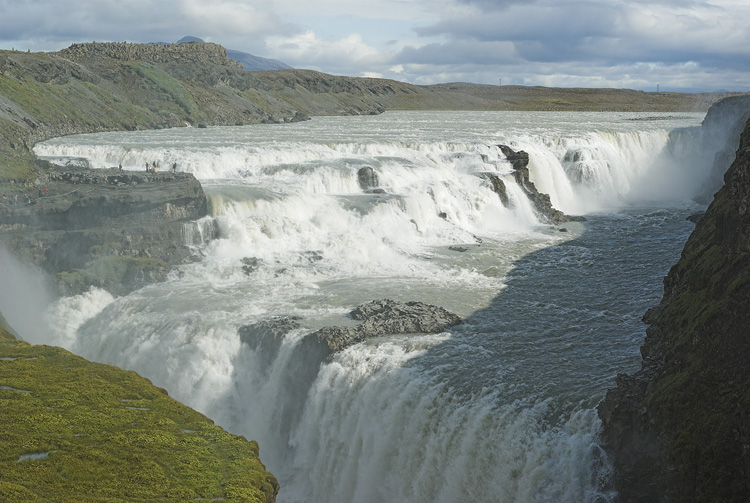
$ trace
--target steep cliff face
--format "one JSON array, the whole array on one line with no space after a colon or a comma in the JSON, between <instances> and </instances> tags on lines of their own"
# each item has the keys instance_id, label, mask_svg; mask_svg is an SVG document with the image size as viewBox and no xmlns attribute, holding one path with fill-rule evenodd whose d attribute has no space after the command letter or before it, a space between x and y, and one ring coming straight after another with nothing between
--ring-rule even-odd
<instances>
[{"instance_id":1,"label":"steep cliff face","mask_svg":"<svg viewBox=\"0 0 750 503\"><path fill-rule=\"evenodd\" d=\"M722 176L734 159L740 136L746 122L750 117L750 96L741 96L717 102L709 109L702 125L702 138L703 148L715 153L709 182L700 197L704 203L708 204L717 190L721 187L723 180Z\"/></svg>"},{"instance_id":2,"label":"steep cliff face","mask_svg":"<svg viewBox=\"0 0 750 503\"><path fill-rule=\"evenodd\" d=\"M750 121L744 125L735 160L724 176L724 183L687 242L680 259L665 279L665 291L662 303L643 318L650 324L642 350L642 369L632 375L618 375L616 388L609 391L598 409L604 425L603 438L613 456L616 472L614 481L622 502L639 501L749 501L750 494ZM739 107L738 116L744 115L748 102L727 100L721 107Z\"/></svg>"},{"instance_id":3,"label":"steep cliff face","mask_svg":"<svg viewBox=\"0 0 750 503\"><path fill-rule=\"evenodd\" d=\"M188 42L174 45L164 44L139 44L110 42L94 43L79 43L62 50L56 54L71 61L84 62L104 58L126 61L139 61L155 63L185 63L212 64L219 63L242 71L243 65L239 62L228 59L226 49L219 45L213 43L199 42Z\"/></svg>"},{"instance_id":4,"label":"steep cliff face","mask_svg":"<svg viewBox=\"0 0 750 503\"><path fill-rule=\"evenodd\" d=\"M105 288L115 294L124 294L147 283L164 279L172 266L190 259L190 248L185 233L185 226L207 215L207 199L200 184L192 175L185 173L118 172L118 170L57 169L38 181L39 190L47 189L47 193L0 190L4 198L0 207L0 243L15 254L39 266L58 280L61 293L80 293L93 285Z\"/></svg>"}]
</instances>

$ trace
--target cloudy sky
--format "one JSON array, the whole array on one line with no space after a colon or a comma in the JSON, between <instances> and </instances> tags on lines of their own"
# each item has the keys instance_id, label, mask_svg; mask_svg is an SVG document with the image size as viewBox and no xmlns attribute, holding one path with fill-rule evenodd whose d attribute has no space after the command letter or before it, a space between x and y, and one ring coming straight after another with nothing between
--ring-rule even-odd
<instances>
[{"instance_id":1,"label":"cloudy sky","mask_svg":"<svg viewBox=\"0 0 750 503\"><path fill-rule=\"evenodd\" d=\"M505 84L571 87L615 87L655 91L658 85L662 91L750 91L750 0L0 0L0 49L55 51L73 43L89 41L172 42L189 35L259 56L281 60L291 66L340 75L385 77L418 84L461 81L490 84Z\"/></svg>"}]
</instances>

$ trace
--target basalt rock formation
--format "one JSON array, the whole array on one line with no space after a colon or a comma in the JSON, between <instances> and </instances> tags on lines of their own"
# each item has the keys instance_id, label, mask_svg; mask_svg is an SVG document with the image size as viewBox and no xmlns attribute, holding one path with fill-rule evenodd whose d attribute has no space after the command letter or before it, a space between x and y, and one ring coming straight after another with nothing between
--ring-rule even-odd
<instances>
[{"instance_id":1,"label":"basalt rock formation","mask_svg":"<svg viewBox=\"0 0 750 503\"><path fill-rule=\"evenodd\" d=\"M359 169L357 173L357 177L358 183L361 189L365 191L376 189L380 184L379 178L377 174L373 168L369 166L366 166Z\"/></svg>"},{"instance_id":2,"label":"basalt rock formation","mask_svg":"<svg viewBox=\"0 0 750 503\"><path fill-rule=\"evenodd\" d=\"M643 319L649 324L641 351L643 359L641 369L631 375L617 375L617 388L609 390L598 411L603 423L603 440L612 457L615 469L614 484L622 502L660 501L667 502L750 501L750 145L750 121L744 127L734 162L724 175L724 183L686 243L680 259L664 280L664 296L659 306L649 311ZM739 101L721 105L743 107L748 104Z\"/></svg>"},{"instance_id":3,"label":"basalt rock formation","mask_svg":"<svg viewBox=\"0 0 750 503\"><path fill-rule=\"evenodd\" d=\"M524 151L516 151L505 145L497 145L512 167L514 180L522 190L534 207L538 215L549 222L556 224L573 221L585 221L584 217L567 215L553 207L549 195L538 191L535 185L530 179L528 166L529 162L529 154ZM510 203L505 183L496 173L484 172L478 175L489 181L492 189L499 197L504 206L508 207Z\"/></svg>"},{"instance_id":4,"label":"basalt rock formation","mask_svg":"<svg viewBox=\"0 0 750 503\"><path fill-rule=\"evenodd\" d=\"M4 190L0 208L0 242L17 256L25 258L57 278L61 293L80 293L93 285L105 288L116 294L124 294L147 283L164 279L171 266L189 260L191 255L185 229L193 221L207 215L207 200L200 184L190 173L152 173L127 171L60 168L51 171L31 188L20 186L13 190Z\"/></svg>"},{"instance_id":5,"label":"basalt rock formation","mask_svg":"<svg viewBox=\"0 0 750 503\"><path fill-rule=\"evenodd\" d=\"M136 61L154 63L184 63L213 64L217 61L221 61L230 68L243 69L242 63L232 60L228 60L226 49L218 44L202 42L189 42L173 45L136 44L123 42L111 42L97 43L75 43L69 47L57 52L60 57L80 63L103 58L125 61Z\"/></svg>"},{"instance_id":6,"label":"basalt rock formation","mask_svg":"<svg viewBox=\"0 0 750 503\"><path fill-rule=\"evenodd\" d=\"M349 314L352 319L363 322L355 326L348 326L326 327L307 337L316 341L330 353L334 353L370 338L383 335L406 334L421 334L438 333L461 322L460 317L440 307L418 302L400 303L387 299L368 302L357 307Z\"/></svg>"}]
</instances>

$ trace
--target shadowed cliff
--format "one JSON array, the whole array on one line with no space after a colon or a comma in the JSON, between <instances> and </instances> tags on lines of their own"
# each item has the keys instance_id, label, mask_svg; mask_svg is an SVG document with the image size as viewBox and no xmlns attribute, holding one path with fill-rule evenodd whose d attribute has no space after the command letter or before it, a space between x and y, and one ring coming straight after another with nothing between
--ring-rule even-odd
<instances>
[{"instance_id":1,"label":"shadowed cliff","mask_svg":"<svg viewBox=\"0 0 750 503\"><path fill-rule=\"evenodd\" d=\"M750 308L750 121L744 127L734 161L724 177L724 183L686 243L680 259L664 280L664 296L660 305L647 313L644 319L650 325L642 349L642 368L633 375L618 375L616 388L609 391L598 409L604 425L603 438L612 454L616 470L615 485L623 502L648 501L748 501L750 495ZM723 106L732 106L728 99Z\"/></svg>"},{"instance_id":2,"label":"shadowed cliff","mask_svg":"<svg viewBox=\"0 0 750 503\"><path fill-rule=\"evenodd\" d=\"M208 203L200 183L193 175L186 173L152 173L128 171L119 172L117 168L93 170L78 168L56 168L41 178L38 191L29 191L16 184L0 187L0 244L15 255L38 266L55 279L61 294L79 294L93 286L103 287L115 295L123 295L148 283L165 279L172 265L183 263L191 259L189 231L195 224L189 223L207 215Z\"/></svg>"}]
</instances>

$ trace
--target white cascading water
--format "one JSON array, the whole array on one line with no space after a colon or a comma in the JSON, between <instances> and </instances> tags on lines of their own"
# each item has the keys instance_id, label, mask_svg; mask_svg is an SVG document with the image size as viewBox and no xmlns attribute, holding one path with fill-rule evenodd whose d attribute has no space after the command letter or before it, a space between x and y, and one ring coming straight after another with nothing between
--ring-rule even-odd
<instances>
[{"instance_id":1,"label":"white cascading water","mask_svg":"<svg viewBox=\"0 0 750 503\"><path fill-rule=\"evenodd\" d=\"M544 299L545 279L569 269L574 281L596 264L596 253L578 242L613 225L634 229L657 227L668 217L653 211L632 223L614 213L643 201L684 200L710 167L696 162L686 167L677 154L688 150L669 141L694 142L696 129L669 136L674 127L696 126L700 115L633 121L637 114L574 114L403 112L374 117L320 118L297 124L99 134L54 139L36 146L36 154L49 159L84 159L94 168L117 166L138 171L157 159L163 171L175 164L199 178L209 197L212 216L186 226L185 237L201 260L178 268L169 280L116 299L102 289L49 304L50 333L33 341L60 344L87 358L135 370L231 431L259 441L262 459L283 484L279 502L599 501L613 497L602 487L610 469L598 443L599 421L594 408L620 367L637 362L637 344L598 339L603 355L584 354L577 334L592 330L583 324L557 334L560 311L601 324L594 331L607 331L607 323L632 316L609 306L594 309L603 292L566 310ZM358 303L381 298L438 304L461 315L467 321L446 334L386 337L353 346L323 362L305 354L299 342L315 328L349 322L344 315ZM556 207L570 214L604 213L589 224L570 223L564 233L542 222L519 187L498 144L529 152L531 179ZM239 327L269 323L280 317L296 317L300 326L276 337L257 327L238 337ZM357 182L357 170L367 165L375 169L383 193L365 193ZM511 203L507 209L479 173L492 172L504 179ZM569 361L592 358L603 365L596 376L566 370ZM532 263L545 250L556 250L549 262ZM649 298L626 308L636 315ZM692 183L667 183L678 174ZM543 267L551 274L535 278Z\"/></svg>"}]
</instances>

